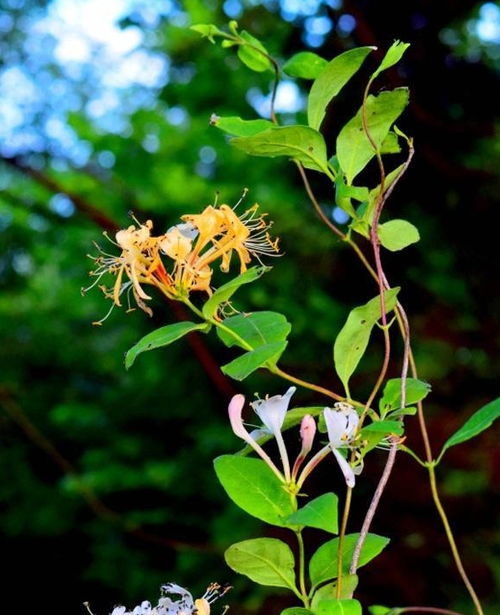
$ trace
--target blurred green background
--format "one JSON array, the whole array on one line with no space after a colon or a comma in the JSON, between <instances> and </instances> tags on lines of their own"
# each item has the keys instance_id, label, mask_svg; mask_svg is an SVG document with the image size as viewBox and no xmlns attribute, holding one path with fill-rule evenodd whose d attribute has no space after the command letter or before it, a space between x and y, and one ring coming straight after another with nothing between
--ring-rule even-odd
<instances>
[{"instance_id":1,"label":"blurred green background","mask_svg":"<svg viewBox=\"0 0 500 615\"><path fill-rule=\"evenodd\" d=\"M96 615L105 615L116 602L131 605L157 597L159 584L172 580L199 593L213 580L236 585L228 599L234 613L277 613L290 603L278 592L258 590L225 567L222 553L231 542L257 535L261 528L228 502L213 476L212 459L239 446L226 421L226 404L234 392L279 394L287 386L259 373L242 384L226 381L216 366L234 355L210 337L185 339L170 348L142 355L129 373L123 367L123 353L145 333L180 316L157 296L153 316L116 309L101 329L90 326L110 307L97 289L82 299L79 288L88 285L94 241L105 244L101 231L128 225L130 209L142 220L152 217L158 232L176 223L182 213L197 213L220 193L220 202L235 203L245 187L270 215L285 254L261 282L239 292L235 305L241 309L273 309L285 313L294 326L284 363L289 371L340 390L331 362L331 344L349 309L376 295L376 288L351 253L326 230L313 213L293 166L284 161L249 158L229 146L224 135L209 126L210 113L256 118L269 107L270 77L244 68L232 52L209 44L187 28L192 22L224 24L232 17L261 40L280 61L305 48L329 58L353 46L371 44L383 51L396 37L412 44L402 63L378 81L378 88L410 85L412 101L400 127L415 138L415 162L389 202L387 216L407 218L420 228L421 243L384 259L390 282L404 286L401 295L410 317L420 375L434 386L427 405L431 437L435 448L473 411L498 394L500 288L498 270L498 143L495 139L500 31L500 8L492 2L327 0L208 1L140 0L0 0L0 329L0 487L4 609L35 604L54 615L83 612L82 601L89 600ZM436 605L471 612L429 497L425 471L401 454L372 530L392 538L391 548L361 573L360 599L369 603ZM439 473L446 504L471 577L491 614L500 603L500 530L498 526L500 467L498 427L449 452ZM276 107L284 122L303 121L304 83L283 79ZM382 466L384 453L374 453L359 483L350 529L356 532ZM350 88L323 125L329 140L360 105L360 89L367 72ZM369 391L381 359L380 339L375 341L353 383L357 398ZM343 488L335 466L325 464L309 491ZM310 175L326 213L338 219L329 187ZM409 445L422 449L416 420L408 421ZM297 392L294 403L317 405L323 401L306 391ZM391 363L391 376L398 376L398 358ZM311 533L311 549L321 537Z\"/></svg>"}]
</instances>

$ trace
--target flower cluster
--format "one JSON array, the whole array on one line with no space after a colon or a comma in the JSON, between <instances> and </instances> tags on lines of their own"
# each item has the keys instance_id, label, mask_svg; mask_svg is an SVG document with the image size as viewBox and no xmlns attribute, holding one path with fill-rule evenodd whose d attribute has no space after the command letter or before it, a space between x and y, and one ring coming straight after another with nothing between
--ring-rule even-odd
<instances>
[{"instance_id":1,"label":"flower cluster","mask_svg":"<svg viewBox=\"0 0 500 615\"><path fill-rule=\"evenodd\" d=\"M203 291L211 295L212 264L220 260L220 270L228 272L233 252L239 260L241 273L245 272L252 256L259 260L262 255L276 255L278 251L278 240L271 239L268 230L270 226L263 215L258 215L258 205L256 204L239 216L227 205L223 204L217 207L208 205L201 214L185 215L181 217L182 222L168 229L165 234L152 236L153 223L149 220L144 224L137 223L116 233L114 244L122 251L118 256L102 252L98 257L92 257L97 267L89 274L98 278L86 291L98 284L104 274L109 273L117 276L113 287L100 286L106 296L113 300L113 306L120 306L122 293L126 293L130 303L130 292L139 307L151 316L152 312L145 302L151 298L144 289L145 284L154 286L170 299L184 300L191 291ZM106 317L96 324L101 324Z\"/></svg>"},{"instance_id":2,"label":"flower cluster","mask_svg":"<svg viewBox=\"0 0 500 615\"><path fill-rule=\"evenodd\" d=\"M243 424L242 413L246 398L240 394L233 397L228 408L230 422L234 433L250 445L266 463L278 478L290 490L297 493L307 477L323 458L331 451L334 455L349 487L355 487L355 474L353 468L338 449L349 448L356 438L359 419L357 412L349 403L335 403L335 409L324 408L323 415L327 429L329 442L311 458L299 474L306 457L312 449L316 431L316 424L314 418L308 414L302 418L300 430L302 446L293 466L291 466L287 450L283 439L282 430L290 400L296 389L292 387L284 394L257 400L250 404L263 423L263 427L249 433ZM282 469L278 468L257 441L265 434L271 434L276 440L282 463Z\"/></svg>"},{"instance_id":3,"label":"flower cluster","mask_svg":"<svg viewBox=\"0 0 500 615\"><path fill-rule=\"evenodd\" d=\"M116 606L110 615L210 615L210 605L216 600L224 595L230 588L230 586L222 587L216 583L210 584L205 593L201 598L194 600L192 595L189 591L174 583L169 583L161 587L162 594L154 608L149 601L144 601L131 611L127 611L125 606ZM173 600L168 594L181 596L178 600Z\"/></svg>"}]
</instances>

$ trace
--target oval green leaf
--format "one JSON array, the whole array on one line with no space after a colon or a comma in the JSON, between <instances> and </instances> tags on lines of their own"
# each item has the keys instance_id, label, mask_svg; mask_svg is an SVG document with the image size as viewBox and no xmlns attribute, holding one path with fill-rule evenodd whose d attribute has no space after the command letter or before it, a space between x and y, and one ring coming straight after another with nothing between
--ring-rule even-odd
<instances>
[{"instance_id":1,"label":"oval green leaf","mask_svg":"<svg viewBox=\"0 0 500 615\"><path fill-rule=\"evenodd\" d=\"M399 377L388 380L384 388L382 397L379 402L379 410L383 418L388 412L401 408L401 380ZM421 380L413 378L407 378L405 383L406 395L406 405L410 405L418 402L425 398L431 390L431 385Z\"/></svg>"},{"instance_id":2,"label":"oval green leaf","mask_svg":"<svg viewBox=\"0 0 500 615\"><path fill-rule=\"evenodd\" d=\"M327 106L359 69L367 56L376 47L361 47L349 50L337 56L326 65L312 85L309 95L307 112L309 127L319 130L326 113Z\"/></svg>"},{"instance_id":3,"label":"oval green leaf","mask_svg":"<svg viewBox=\"0 0 500 615\"><path fill-rule=\"evenodd\" d=\"M375 155L375 149L364 132L362 117L362 108L360 108L354 117L344 125L337 138L336 145L337 158L341 168L347 179L347 183L351 184L353 180L364 168ZM391 127L409 102L408 88L397 88L390 91L383 91L378 96L369 95L366 101L366 114L367 126L371 137L377 149L380 149L382 143L387 136Z\"/></svg>"},{"instance_id":4,"label":"oval green leaf","mask_svg":"<svg viewBox=\"0 0 500 615\"><path fill-rule=\"evenodd\" d=\"M257 369L267 364L275 366L287 345L287 342L274 342L276 343L267 344L246 353L227 364L221 367L222 372L236 380L241 381Z\"/></svg>"},{"instance_id":5,"label":"oval green leaf","mask_svg":"<svg viewBox=\"0 0 500 615\"><path fill-rule=\"evenodd\" d=\"M282 611L280 615L314 615L314 611L307 609L303 607L290 607Z\"/></svg>"},{"instance_id":6,"label":"oval green leaf","mask_svg":"<svg viewBox=\"0 0 500 615\"><path fill-rule=\"evenodd\" d=\"M228 117L220 117L214 114L210 117L210 125L216 127L233 136L242 137L251 136L273 127L272 122L263 119L249 120L244 120L236 116Z\"/></svg>"},{"instance_id":7,"label":"oval green leaf","mask_svg":"<svg viewBox=\"0 0 500 615\"><path fill-rule=\"evenodd\" d=\"M249 33L243 30L240 34L241 38L248 44L241 44L238 48L238 57L247 67L256 72L263 72L267 70L273 70L272 64L268 56L269 54L261 42Z\"/></svg>"},{"instance_id":8,"label":"oval green leaf","mask_svg":"<svg viewBox=\"0 0 500 615\"><path fill-rule=\"evenodd\" d=\"M339 539L335 538L321 545L313 555L310 561L309 570L312 585L314 586L337 577L337 567ZM378 555L389 543L389 539L378 535L369 533L366 537L359 559L358 568L366 564ZM343 561L342 570L347 574L359 533L345 535Z\"/></svg>"},{"instance_id":9,"label":"oval green leaf","mask_svg":"<svg viewBox=\"0 0 500 615\"><path fill-rule=\"evenodd\" d=\"M500 417L500 398L497 398L484 406L473 414L460 429L457 430L445 443L439 458L440 459L446 450L451 447L466 441L476 436L489 427L494 421Z\"/></svg>"},{"instance_id":10,"label":"oval green leaf","mask_svg":"<svg viewBox=\"0 0 500 615\"><path fill-rule=\"evenodd\" d=\"M214 460L214 464L216 475L228 495L234 503L247 513L267 523L283 527L288 527L287 519L292 514L293 510L289 495L282 489L282 484L263 460L235 455L223 455Z\"/></svg>"},{"instance_id":11,"label":"oval green leaf","mask_svg":"<svg viewBox=\"0 0 500 615\"><path fill-rule=\"evenodd\" d=\"M252 136L233 138L230 142L237 148L251 155L268 157L287 156L302 163L304 167L322 172L328 171L326 147L323 137L320 133L306 126L295 125L289 126L275 127Z\"/></svg>"},{"instance_id":12,"label":"oval green leaf","mask_svg":"<svg viewBox=\"0 0 500 615\"><path fill-rule=\"evenodd\" d=\"M336 371L344 386L348 397L350 397L348 383L351 376L355 370L367 347L371 332L377 321L381 316L380 298L377 296L362 306L354 308L350 313L345 324L339 333L334 344L334 361ZM395 308L398 293L400 289L398 287L385 291L384 298L386 314Z\"/></svg>"},{"instance_id":13,"label":"oval green leaf","mask_svg":"<svg viewBox=\"0 0 500 615\"><path fill-rule=\"evenodd\" d=\"M234 544L225 551L225 562L235 571L248 577L255 582L265 586L282 587L297 592L295 587L294 556L289 546L280 540L272 538L258 538L244 541Z\"/></svg>"},{"instance_id":14,"label":"oval green leaf","mask_svg":"<svg viewBox=\"0 0 500 615\"><path fill-rule=\"evenodd\" d=\"M196 330L206 330L209 326L205 323L195 323L187 321L175 323L159 328L145 336L131 348L127 352L125 356L125 366L127 370L133 365L138 355L144 352L168 345L189 333Z\"/></svg>"},{"instance_id":15,"label":"oval green leaf","mask_svg":"<svg viewBox=\"0 0 500 615\"><path fill-rule=\"evenodd\" d=\"M336 599L330 599L326 600L323 600L319 602L315 610L315 615L362 615L362 610L361 605L357 600L351 599L338 600Z\"/></svg>"},{"instance_id":16,"label":"oval green leaf","mask_svg":"<svg viewBox=\"0 0 500 615\"><path fill-rule=\"evenodd\" d=\"M381 244L387 249L391 251L399 251L414 243L418 242L420 239L419 231L414 225L407 221L402 219L394 219L379 225L377 231Z\"/></svg>"},{"instance_id":17,"label":"oval green leaf","mask_svg":"<svg viewBox=\"0 0 500 615\"><path fill-rule=\"evenodd\" d=\"M308 79L316 79L322 71L328 64L327 60L312 52L304 51L294 55L283 65L283 70L288 76Z\"/></svg>"},{"instance_id":18,"label":"oval green leaf","mask_svg":"<svg viewBox=\"0 0 500 615\"><path fill-rule=\"evenodd\" d=\"M311 527L323 530L334 534L338 534L338 498L336 494L332 493L325 493L309 502L290 516L288 520L290 524Z\"/></svg>"},{"instance_id":19,"label":"oval green leaf","mask_svg":"<svg viewBox=\"0 0 500 615\"><path fill-rule=\"evenodd\" d=\"M224 319L222 324L235 333L252 347L256 348L271 343L284 341L290 332L291 326L284 315L275 312L267 311L247 313L240 314ZM218 328L217 333L222 342L229 347L241 344L225 330Z\"/></svg>"}]
</instances>

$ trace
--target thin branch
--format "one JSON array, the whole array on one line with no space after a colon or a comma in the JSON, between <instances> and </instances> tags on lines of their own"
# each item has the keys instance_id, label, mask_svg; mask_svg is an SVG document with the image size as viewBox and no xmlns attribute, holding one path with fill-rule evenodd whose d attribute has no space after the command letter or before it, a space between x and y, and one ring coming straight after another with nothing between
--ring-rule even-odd
<instances>
[{"instance_id":1,"label":"thin branch","mask_svg":"<svg viewBox=\"0 0 500 615\"><path fill-rule=\"evenodd\" d=\"M357 569L362 548L367 536L376 511L394 465L397 450L400 439L395 437L391 437L389 451L384 469L368 509L357 541L354 550L349 570L349 574L356 574Z\"/></svg>"}]
</instances>

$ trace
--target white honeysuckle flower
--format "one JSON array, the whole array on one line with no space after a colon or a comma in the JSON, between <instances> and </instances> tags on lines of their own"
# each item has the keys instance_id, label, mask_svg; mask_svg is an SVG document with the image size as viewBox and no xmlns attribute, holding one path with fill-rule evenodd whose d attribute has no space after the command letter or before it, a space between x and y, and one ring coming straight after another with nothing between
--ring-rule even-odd
<instances>
[{"instance_id":1,"label":"white honeysuckle flower","mask_svg":"<svg viewBox=\"0 0 500 615\"><path fill-rule=\"evenodd\" d=\"M291 398L296 391L296 387L290 387L284 395L277 395L263 399L259 399L250 404L265 426L275 437L280 433Z\"/></svg>"},{"instance_id":2,"label":"white honeysuckle flower","mask_svg":"<svg viewBox=\"0 0 500 615\"><path fill-rule=\"evenodd\" d=\"M278 447L283 465L284 474L286 482L290 482L291 476L290 464L288 455L281 431L287 410L292 396L296 392L296 387L290 387L284 395L277 395L263 399L259 399L250 404L265 426L275 437Z\"/></svg>"},{"instance_id":3,"label":"white honeysuckle flower","mask_svg":"<svg viewBox=\"0 0 500 615\"><path fill-rule=\"evenodd\" d=\"M330 446L333 453L337 460L346 480L346 484L351 488L355 486L355 474L349 463L337 449L348 446L353 440L355 436L359 422L359 417L354 407L346 403L336 403L334 411L330 408L325 408L323 413L327 429Z\"/></svg>"},{"instance_id":4,"label":"white honeysuckle flower","mask_svg":"<svg viewBox=\"0 0 500 615\"><path fill-rule=\"evenodd\" d=\"M125 606L116 606L110 615L210 615L210 604L225 594L230 588L230 586L222 587L216 583L210 584L202 597L198 599L194 600L192 595L189 591L174 583L169 583L161 587L162 595L157 604L153 609L149 601L144 601L131 611L127 611ZM164 594L170 594L179 595L181 599L175 600Z\"/></svg>"},{"instance_id":5,"label":"white honeysuckle flower","mask_svg":"<svg viewBox=\"0 0 500 615\"><path fill-rule=\"evenodd\" d=\"M267 454L246 429L243 423L242 415L242 411L245 404L245 397L240 394L236 394L231 400L228 407L228 412L231 425L234 433L252 447L271 469L281 482L284 482L284 477ZM262 435L263 430L258 430L260 435ZM266 429L265 433L268 433Z\"/></svg>"}]
</instances>

